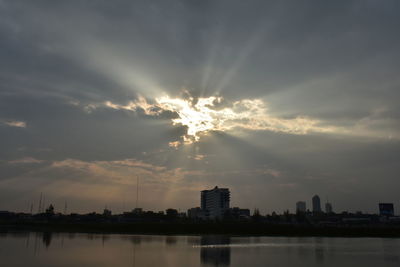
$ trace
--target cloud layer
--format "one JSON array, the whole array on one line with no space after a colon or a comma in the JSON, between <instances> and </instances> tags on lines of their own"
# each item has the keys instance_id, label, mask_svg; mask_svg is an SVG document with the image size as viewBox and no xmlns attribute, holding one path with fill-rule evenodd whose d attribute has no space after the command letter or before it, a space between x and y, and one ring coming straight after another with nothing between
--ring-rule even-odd
<instances>
[{"instance_id":1,"label":"cloud layer","mask_svg":"<svg viewBox=\"0 0 400 267\"><path fill-rule=\"evenodd\" d=\"M63 204L66 198L77 211L101 210L107 202L118 210L122 209L123 195L132 197L137 176L143 176L144 206L153 209L164 208L151 194L163 196L166 204L184 208L188 205L198 205L198 190L217 185L231 187L233 204L265 211L293 209L297 200L308 200L316 193L332 202L335 210L361 210L375 212L379 201L398 202L399 173L398 158L400 147L399 73L400 69L399 1L337 1L326 3L311 1L118 1L0 1L0 209L27 210L43 190L51 201Z\"/></svg>"},{"instance_id":2,"label":"cloud layer","mask_svg":"<svg viewBox=\"0 0 400 267\"><path fill-rule=\"evenodd\" d=\"M114 109L134 111L141 110L147 115L154 116L158 116L164 112L171 112L177 116L170 119L174 125L180 125L187 128L186 134L182 138L187 143L191 143L194 141L199 141L201 134L206 134L211 131L220 131L225 132L236 128L240 128L248 130L263 130L293 134L306 134L309 132L333 132L335 127L323 126L318 126L319 121L304 117L298 117L291 119L286 119L272 116L268 114L268 110L264 102L260 99L245 99L228 103L221 97L217 97L213 96L196 98L190 97L186 99L182 98L172 98L168 96L163 96L154 100L155 104L149 104L145 98L141 97L136 101L123 105L116 104L109 101L105 102L104 106Z\"/></svg>"}]
</instances>

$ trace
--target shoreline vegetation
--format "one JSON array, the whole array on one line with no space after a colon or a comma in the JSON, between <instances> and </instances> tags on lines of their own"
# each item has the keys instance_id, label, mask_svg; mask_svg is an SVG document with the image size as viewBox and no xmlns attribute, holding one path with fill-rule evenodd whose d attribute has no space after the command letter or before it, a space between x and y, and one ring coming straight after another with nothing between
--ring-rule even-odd
<instances>
[{"instance_id":1,"label":"shoreline vegetation","mask_svg":"<svg viewBox=\"0 0 400 267\"><path fill-rule=\"evenodd\" d=\"M54 232L77 233L140 234L169 235L221 235L244 236L279 236L302 237L373 237L400 238L400 226L319 226L311 225L275 224L248 222L237 222L233 223L221 222L183 223L166 222L158 223L154 222L146 223L110 223L106 222L92 223L67 223L45 222L0 222L0 232L30 231L37 232Z\"/></svg>"}]
</instances>

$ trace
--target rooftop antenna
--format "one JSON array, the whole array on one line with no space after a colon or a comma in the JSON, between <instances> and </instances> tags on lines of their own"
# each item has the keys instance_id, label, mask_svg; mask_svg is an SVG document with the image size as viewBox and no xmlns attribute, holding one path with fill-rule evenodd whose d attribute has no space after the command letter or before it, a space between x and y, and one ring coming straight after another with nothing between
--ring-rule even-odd
<instances>
[{"instance_id":1,"label":"rooftop antenna","mask_svg":"<svg viewBox=\"0 0 400 267\"><path fill-rule=\"evenodd\" d=\"M136 197L136 208L138 208L138 204L139 192L139 176L137 176L137 183L136 190L137 188Z\"/></svg>"},{"instance_id":2,"label":"rooftop antenna","mask_svg":"<svg viewBox=\"0 0 400 267\"><path fill-rule=\"evenodd\" d=\"M32 214L33 210L33 203L31 203L30 210L30 214Z\"/></svg>"},{"instance_id":3,"label":"rooftop antenna","mask_svg":"<svg viewBox=\"0 0 400 267\"><path fill-rule=\"evenodd\" d=\"M124 213L125 210L125 191L123 194L122 210Z\"/></svg>"},{"instance_id":4,"label":"rooftop antenna","mask_svg":"<svg viewBox=\"0 0 400 267\"><path fill-rule=\"evenodd\" d=\"M40 197L38 209L38 213L41 213L42 197L42 193L41 192Z\"/></svg>"},{"instance_id":5,"label":"rooftop antenna","mask_svg":"<svg viewBox=\"0 0 400 267\"><path fill-rule=\"evenodd\" d=\"M43 194L43 201L42 208L42 212L44 212L46 208L45 207L45 197Z\"/></svg>"}]
</instances>

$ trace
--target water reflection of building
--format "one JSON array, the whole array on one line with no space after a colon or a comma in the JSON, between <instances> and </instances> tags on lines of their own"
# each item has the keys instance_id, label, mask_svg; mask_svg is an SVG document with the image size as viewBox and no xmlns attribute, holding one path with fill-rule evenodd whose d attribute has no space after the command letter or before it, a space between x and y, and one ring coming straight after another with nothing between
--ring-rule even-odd
<instances>
[{"instance_id":1,"label":"water reflection of building","mask_svg":"<svg viewBox=\"0 0 400 267\"><path fill-rule=\"evenodd\" d=\"M230 246L229 248L230 241L230 237L222 236L202 236L200 241L201 247L200 255L201 261L202 266L230 266Z\"/></svg>"},{"instance_id":2,"label":"water reflection of building","mask_svg":"<svg viewBox=\"0 0 400 267\"><path fill-rule=\"evenodd\" d=\"M142 237L138 235L132 235L134 236L129 236L128 238L132 244L135 244L140 245L142 241Z\"/></svg>"},{"instance_id":3,"label":"water reflection of building","mask_svg":"<svg viewBox=\"0 0 400 267\"><path fill-rule=\"evenodd\" d=\"M176 245L178 240L177 239L175 236L167 236L165 240L165 242L167 246Z\"/></svg>"},{"instance_id":4,"label":"water reflection of building","mask_svg":"<svg viewBox=\"0 0 400 267\"><path fill-rule=\"evenodd\" d=\"M47 249L50 246L52 238L52 233L50 232L43 232L42 239L43 243L46 247Z\"/></svg>"},{"instance_id":5,"label":"water reflection of building","mask_svg":"<svg viewBox=\"0 0 400 267\"><path fill-rule=\"evenodd\" d=\"M324 253L325 254L323 243L324 245L324 239L320 238L316 238L314 240L314 244L315 248L314 250L316 263L320 264L324 263L325 259Z\"/></svg>"}]
</instances>

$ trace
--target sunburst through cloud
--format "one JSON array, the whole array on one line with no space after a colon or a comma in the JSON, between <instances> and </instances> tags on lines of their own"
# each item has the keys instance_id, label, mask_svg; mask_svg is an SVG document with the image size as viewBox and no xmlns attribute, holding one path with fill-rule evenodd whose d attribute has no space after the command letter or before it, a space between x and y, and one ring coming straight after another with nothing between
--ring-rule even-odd
<instances>
[{"instance_id":1,"label":"sunburst through cloud","mask_svg":"<svg viewBox=\"0 0 400 267\"><path fill-rule=\"evenodd\" d=\"M176 118L170 119L172 124L186 127L186 133L182 137L182 141L174 141L169 144L174 147L180 144L184 143L188 144L199 141L202 135L205 135L213 131L218 131L227 132L239 128L249 130L257 130L279 132L291 134L306 134L310 132L331 132L336 130L334 127L322 126L319 120L314 119L304 116L300 116L288 119L276 117L270 114L267 105L263 99L244 99L233 101L229 101L220 96L200 97L196 98L185 92L189 96L183 97L171 97L167 95L156 98L150 102L141 96L136 100L124 105L117 104L107 100L103 105L109 108L134 111L143 110L146 115L153 116L158 116L164 112L171 112L176 114Z\"/></svg>"}]
</instances>

